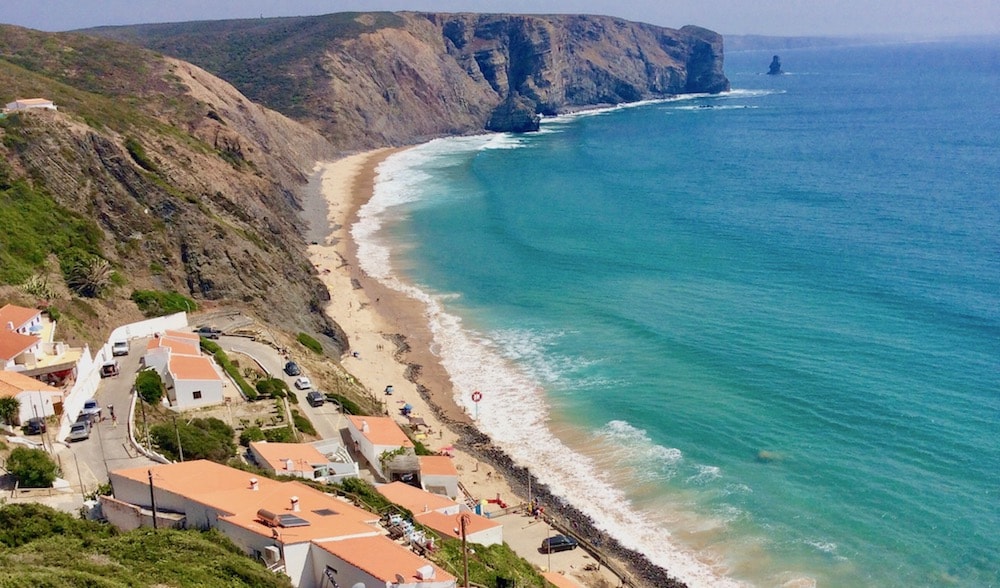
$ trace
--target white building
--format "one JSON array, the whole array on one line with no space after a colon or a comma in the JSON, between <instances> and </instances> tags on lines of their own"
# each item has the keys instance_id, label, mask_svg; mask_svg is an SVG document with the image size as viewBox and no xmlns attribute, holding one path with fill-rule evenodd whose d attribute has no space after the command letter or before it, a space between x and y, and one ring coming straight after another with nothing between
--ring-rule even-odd
<instances>
[{"instance_id":1,"label":"white building","mask_svg":"<svg viewBox=\"0 0 1000 588\"><path fill-rule=\"evenodd\" d=\"M0 397L13 397L19 400L20 406L17 423L23 425L32 417L48 417L62 412L63 395L62 391L18 372L0 371Z\"/></svg>"},{"instance_id":2,"label":"white building","mask_svg":"<svg viewBox=\"0 0 1000 588\"><path fill-rule=\"evenodd\" d=\"M18 99L12 102L6 103L6 110L12 112L16 111L39 110L37 109L54 111L58 109L51 100L40 98L30 98L28 99Z\"/></svg>"},{"instance_id":3,"label":"white building","mask_svg":"<svg viewBox=\"0 0 1000 588\"><path fill-rule=\"evenodd\" d=\"M358 477L359 471L358 464L352 460L344 447L334 440L325 440L310 444L288 443L250 442L249 447L250 453L256 463L261 467L275 475L291 476L326 482L337 482L350 477Z\"/></svg>"},{"instance_id":4,"label":"white building","mask_svg":"<svg viewBox=\"0 0 1000 588\"><path fill-rule=\"evenodd\" d=\"M414 513L414 521L435 530L441 535L456 538L461 536L454 530L461 527L459 517L463 515L467 516L466 535L468 541L486 546L503 543L502 524L482 516L469 512L466 507L442 495L431 493L401 482L394 482L377 486L377 490L388 500Z\"/></svg>"},{"instance_id":5,"label":"white building","mask_svg":"<svg viewBox=\"0 0 1000 588\"><path fill-rule=\"evenodd\" d=\"M432 456L419 456L419 462L421 487L426 491L446 496L455 500L459 494L459 475L451 457L439 455Z\"/></svg>"},{"instance_id":6,"label":"white building","mask_svg":"<svg viewBox=\"0 0 1000 588\"><path fill-rule=\"evenodd\" d=\"M414 446L412 442L393 419L386 417L380 417L347 415L348 431L357 451L368 461L374 471L383 479L388 479L388 475L384 468L383 456L402 450L412 453Z\"/></svg>"},{"instance_id":7,"label":"white building","mask_svg":"<svg viewBox=\"0 0 1000 588\"><path fill-rule=\"evenodd\" d=\"M150 525L154 515L150 492L155 497L156 519L160 526L199 529L215 528L227 536L246 553L263 561L270 569L288 574L293 585L302 588L326 588L332 585L352 586L359 582L367 586L391 586L401 588L456 588L456 577L387 538L384 529L378 526L379 516L298 482L280 482L204 460L119 470L109 474L114 496L101 498L101 508L109 521L123 531Z\"/></svg>"},{"instance_id":8,"label":"white building","mask_svg":"<svg viewBox=\"0 0 1000 588\"><path fill-rule=\"evenodd\" d=\"M147 351L143 359L145 365L157 370L164 382L171 407L183 410L224 403L224 382L213 360L201 353L198 334L168 330L153 339L147 347Z\"/></svg>"}]
</instances>

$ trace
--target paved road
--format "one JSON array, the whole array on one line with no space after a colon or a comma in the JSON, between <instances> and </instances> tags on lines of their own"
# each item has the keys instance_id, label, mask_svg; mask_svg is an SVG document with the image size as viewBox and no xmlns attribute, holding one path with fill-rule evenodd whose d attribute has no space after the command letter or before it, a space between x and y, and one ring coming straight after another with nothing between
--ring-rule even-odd
<instances>
[{"instance_id":1,"label":"paved road","mask_svg":"<svg viewBox=\"0 0 1000 588\"><path fill-rule=\"evenodd\" d=\"M95 396L102 408L103 420L95 422L89 439L72 443L55 444L56 454L62 466L65 478L75 485L81 480L86 491L92 491L99 485L108 482L108 472L118 469L148 465L155 463L137 452L128 441L126 425L134 380L147 346L148 339L131 340L129 355L117 357L120 368L120 375L103 379ZM117 419L117 424L112 421L109 406L113 406Z\"/></svg>"},{"instance_id":2,"label":"paved road","mask_svg":"<svg viewBox=\"0 0 1000 588\"><path fill-rule=\"evenodd\" d=\"M295 377L287 376L283 370L286 360L279 351L270 346L242 337L221 336L218 342L223 349L228 352L238 352L253 358L270 376L280 378L288 384L289 388L293 390L300 401L296 408L312 422L318 434L323 438L342 439L342 429L346 427L346 421L335 403L326 403L319 407L312 407L306 401L306 394L309 390L298 390L294 388ZM309 373L302 373L308 377Z\"/></svg>"}]
</instances>

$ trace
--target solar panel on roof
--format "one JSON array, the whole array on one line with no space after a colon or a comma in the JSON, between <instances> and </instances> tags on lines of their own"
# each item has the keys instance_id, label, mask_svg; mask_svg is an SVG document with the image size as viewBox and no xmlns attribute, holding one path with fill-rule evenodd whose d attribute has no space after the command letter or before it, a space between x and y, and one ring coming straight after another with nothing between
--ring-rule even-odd
<instances>
[{"instance_id":1,"label":"solar panel on roof","mask_svg":"<svg viewBox=\"0 0 1000 588\"><path fill-rule=\"evenodd\" d=\"M330 516L338 514L337 512L332 510L328 508L324 508L320 509L311 511L317 515L324 516Z\"/></svg>"},{"instance_id":2,"label":"solar panel on roof","mask_svg":"<svg viewBox=\"0 0 1000 588\"><path fill-rule=\"evenodd\" d=\"M281 514L279 516L280 526L287 528L308 526L310 525L309 521L292 514Z\"/></svg>"}]
</instances>

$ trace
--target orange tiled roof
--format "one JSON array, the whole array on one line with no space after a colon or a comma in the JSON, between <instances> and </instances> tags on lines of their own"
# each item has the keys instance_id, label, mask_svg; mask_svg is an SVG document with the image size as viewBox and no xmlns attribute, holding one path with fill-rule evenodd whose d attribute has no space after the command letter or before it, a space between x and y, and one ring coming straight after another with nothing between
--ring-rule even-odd
<instances>
[{"instance_id":1,"label":"orange tiled roof","mask_svg":"<svg viewBox=\"0 0 1000 588\"><path fill-rule=\"evenodd\" d=\"M40 342L40 337L25 335L5 330L0 330L0 360L8 361L13 359L30 348L32 346Z\"/></svg>"},{"instance_id":2,"label":"orange tiled roof","mask_svg":"<svg viewBox=\"0 0 1000 588\"><path fill-rule=\"evenodd\" d=\"M25 391L54 392L59 392L61 391L48 385L40 381L16 372L6 371L0 371L0 397L13 397Z\"/></svg>"},{"instance_id":3,"label":"orange tiled roof","mask_svg":"<svg viewBox=\"0 0 1000 588\"><path fill-rule=\"evenodd\" d=\"M435 511L425 513L415 514L416 522L431 528L447 536L454 538L460 538L461 534L454 531L460 527L459 514L448 515ZM502 524L482 516L466 512L470 518L466 526L467 536L486 530L502 526Z\"/></svg>"},{"instance_id":4,"label":"orange tiled roof","mask_svg":"<svg viewBox=\"0 0 1000 588\"><path fill-rule=\"evenodd\" d=\"M276 528L283 543L296 543L334 538L363 536L380 532L373 525L380 517L346 502L297 482L280 482L205 460L172 464L117 470L112 474L143 483L148 483L148 471L152 469L154 486L211 507L224 513L220 518L262 536L272 537L275 529L264 524L257 517L258 510L263 509L275 514L292 514L310 523L306 527ZM300 510L293 513L291 509L292 496L298 497ZM258 490L253 490L250 483L251 477L258 480Z\"/></svg>"},{"instance_id":5,"label":"orange tiled roof","mask_svg":"<svg viewBox=\"0 0 1000 588\"><path fill-rule=\"evenodd\" d=\"M208 357L200 356L194 356L174 355L172 354L169 361L169 370L175 379L194 380L222 380L214 368L213 363Z\"/></svg>"},{"instance_id":6,"label":"orange tiled roof","mask_svg":"<svg viewBox=\"0 0 1000 588\"><path fill-rule=\"evenodd\" d=\"M200 347L197 343L193 344L187 341L174 338L161 336L150 341L148 345L147 349L164 348L169 349L172 354L195 356L201 355Z\"/></svg>"},{"instance_id":7,"label":"orange tiled roof","mask_svg":"<svg viewBox=\"0 0 1000 588\"><path fill-rule=\"evenodd\" d=\"M271 443L266 442L251 442L250 447L260 455L267 464L279 474L287 472L306 471L312 471L311 464L323 464L329 461L323 454L310 444L296 443ZM293 462L291 470L286 468L286 462L289 458Z\"/></svg>"},{"instance_id":8,"label":"orange tiled roof","mask_svg":"<svg viewBox=\"0 0 1000 588\"><path fill-rule=\"evenodd\" d=\"M22 307L11 304L7 304L0 308L0 330L6 330L8 322L13 323L14 330L19 329L36 317L41 311L34 309Z\"/></svg>"},{"instance_id":9,"label":"orange tiled roof","mask_svg":"<svg viewBox=\"0 0 1000 588\"><path fill-rule=\"evenodd\" d=\"M425 566L431 566L435 572L433 582L447 583L457 579L434 564L422 558L411 551L393 542L384 536L378 536L320 543L319 547L373 576L387 585L395 583L397 574L406 579L407 583L419 583L420 579L415 575L418 569Z\"/></svg>"},{"instance_id":10,"label":"orange tiled roof","mask_svg":"<svg viewBox=\"0 0 1000 588\"><path fill-rule=\"evenodd\" d=\"M354 427L375 445L407 447L413 447L413 444L394 420L388 417L379 417L348 415L347 417ZM368 431L364 433L364 426L367 422Z\"/></svg>"},{"instance_id":11,"label":"orange tiled roof","mask_svg":"<svg viewBox=\"0 0 1000 588\"><path fill-rule=\"evenodd\" d=\"M381 485L376 488L384 497L392 502L405 508L416 514L439 509L457 506L456 502L444 496L427 492L419 488L414 487L402 482L393 482L388 484Z\"/></svg>"},{"instance_id":12,"label":"orange tiled roof","mask_svg":"<svg viewBox=\"0 0 1000 588\"><path fill-rule=\"evenodd\" d=\"M163 337L186 341L195 345L198 345L200 341L200 337L197 333L173 330L165 330L162 335Z\"/></svg>"},{"instance_id":13,"label":"orange tiled roof","mask_svg":"<svg viewBox=\"0 0 1000 588\"><path fill-rule=\"evenodd\" d=\"M420 456L419 459L421 474L441 476L458 476L458 472L453 462L452 458L445 456Z\"/></svg>"}]
</instances>

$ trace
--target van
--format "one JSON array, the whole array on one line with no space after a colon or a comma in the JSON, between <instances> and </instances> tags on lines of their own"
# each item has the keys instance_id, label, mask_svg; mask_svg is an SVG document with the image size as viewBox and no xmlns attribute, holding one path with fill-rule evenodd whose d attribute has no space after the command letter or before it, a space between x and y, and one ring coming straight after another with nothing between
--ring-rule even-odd
<instances>
[{"instance_id":1,"label":"van","mask_svg":"<svg viewBox=\"0 0 1000 588\"><path fill-rule=\"evenodd\" d=\"M125 356L129 354L129 343L126 341L117 341L112 344L112 356Z\"/></svg>"}]
</instances>

